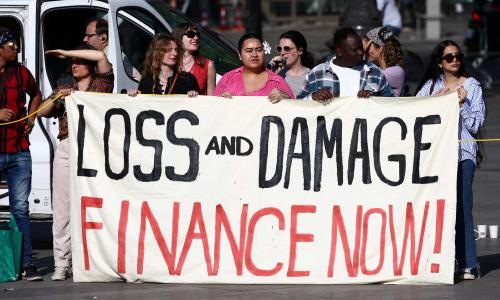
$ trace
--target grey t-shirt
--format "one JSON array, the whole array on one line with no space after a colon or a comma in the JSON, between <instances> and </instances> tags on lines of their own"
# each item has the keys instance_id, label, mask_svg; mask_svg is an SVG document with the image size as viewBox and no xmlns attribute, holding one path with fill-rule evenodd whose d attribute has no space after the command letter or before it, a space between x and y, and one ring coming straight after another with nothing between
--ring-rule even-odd
<instances>
[{"instance_id":1,"label":"grey t-shirt","mask_svg":"<svg viewBox=\"0 0 500 300\"><path fill-rule=\"evenodd\" d=\"M286 73L284 77L287 84L288 84L292 91L295 96L297 96L301 91L304 85L304 81L306 77L310 70L309 68L305 68L305 72L301 75L297 76L293 76Z\"/></svg>"}]
</instances>

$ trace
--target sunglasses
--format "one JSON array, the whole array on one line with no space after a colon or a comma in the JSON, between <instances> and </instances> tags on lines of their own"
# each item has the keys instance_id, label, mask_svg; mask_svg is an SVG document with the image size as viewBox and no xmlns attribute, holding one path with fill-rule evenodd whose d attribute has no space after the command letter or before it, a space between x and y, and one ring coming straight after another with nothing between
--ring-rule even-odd
<instances>
[{"instance_id":1,"label":"sunglasses","mask_svg":"<svg viewBox=\"0 0 500 300\"><path fill-rule=\"evenodd\" d=\"M282 46L277 46L276 49L277 52L280 53L282 52L282 50L287 53L296 48L297 47L291 47L287 46L281 47Z\"/></svg>"},{"instance_id":2,"label":"sunglasses","mask_svg":"<svg viewBox=\"0 0 500 300\"><path fill-rule=\"evenodd\" d=\"M190 30L188 31L187 31L183 34L185 35L189 38L194 38L195 36L199 38L200 38L200 33L196 31Z\"/></svg>"},{"instance_id":3,"label":"sunglasses","mask_svg":"<svg viewBox=\"0 0 500 300\"><path fill-rule=\"evenodd\" d=\"M448 63L452 63L454 60L455 58L458 62L462 62L464 58L464 54L463 53L459 53L453 54L449 53L445 55L440 59L442 60L444 60Z\"/></svg>"}]
</instances>

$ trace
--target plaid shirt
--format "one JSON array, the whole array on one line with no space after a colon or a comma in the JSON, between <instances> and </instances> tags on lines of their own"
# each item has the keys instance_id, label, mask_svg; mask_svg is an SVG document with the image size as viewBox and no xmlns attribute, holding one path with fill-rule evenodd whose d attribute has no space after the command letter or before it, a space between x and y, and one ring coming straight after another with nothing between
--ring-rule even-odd
<instances>
[{"instance_id":1,"label":"plaid shirt","mask_svg":"<svg viewBox=\"0 0 500 300\"><path fill-rule=\"evenodd\" d=\"M327 58L325 63L319 64L310 71L306 77L304 86L301 92L297 97L298 99L307 97L312 93L324 88L330 88L334 97L339 97L340 93L340 85L338 76L335 74L330 65L335 56L333 55ZM352 67L353 70L360 71L360 79L359 90L367 90L372 92L376 96L383 96L390 97L394 96L392 91L380 68L368 61L364 61L359 65Z\"/></svg>"},{"instance_id":2,"label":"plaid shirt","mask_svg":"<svg viewBox=\"0 0 500 300\"><path fill-rule=\"evenodd\" d=\"M30 100L41 94L33 76L27 68L19 64L15 63L6 67L4 72L0 73L0 78L6 76L3 88L3 92L0 95L0 109L7 108L15 112L15 120L21 119L22 117L26 116L27 112L25 105L27 101L26 94L30 96ZM16 123L8 125L0 126L0 153L14 153L28 150L30 146L28 136L24 134L24 128L27 121Z\"/></svg>"}]
</instances>

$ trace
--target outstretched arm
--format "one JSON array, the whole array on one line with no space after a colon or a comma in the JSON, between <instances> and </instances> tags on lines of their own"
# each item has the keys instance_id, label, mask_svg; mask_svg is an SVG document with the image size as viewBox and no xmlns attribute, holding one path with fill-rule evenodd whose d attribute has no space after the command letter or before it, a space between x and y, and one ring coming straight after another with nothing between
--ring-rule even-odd
<instances>
[{"instance_id":1,"label":"outstretched arm","mask_svg":"<svg viewBox=\"0 0 500 300\"><path fill-rule=\"evenodd\" d=\"M104 52L99 50L82 49L80 50L68 50L56 49L54 50L49 50L45 52L46 55L50 55L55 56L61 58L74 58L87 60L97 62L97 73L106 73L112 71L112 66Z\"/></svg>"}]
</instances>

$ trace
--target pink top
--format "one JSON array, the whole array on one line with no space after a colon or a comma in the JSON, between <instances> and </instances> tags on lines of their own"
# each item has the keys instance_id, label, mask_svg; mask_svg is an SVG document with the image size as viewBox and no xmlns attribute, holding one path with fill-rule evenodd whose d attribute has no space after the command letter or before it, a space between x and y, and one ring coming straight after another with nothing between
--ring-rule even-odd
<instances>
[{"instance_id":1,"label":"pink top","mask_svg":"<svg viewBox=\"0 0 500 300\"><path fill-rule=\"evenodd\" d=\"M276 74L271 71L266 69L266 71L268 74L268 78L264 86L257 90L247 94L246 90L243 77L243 66L238 68L224 74L217 84L214 91L213 96L219 96L225 92L229 92L233 96L268 96L272 89L276 88L288 95L289 99L296 99L292 91L283 78L277 74Z\"/></svg>"}]
</instances>

